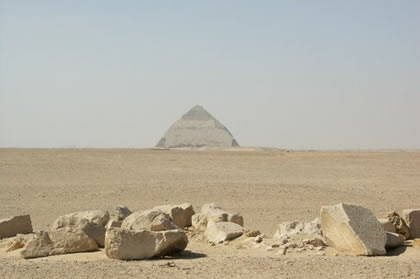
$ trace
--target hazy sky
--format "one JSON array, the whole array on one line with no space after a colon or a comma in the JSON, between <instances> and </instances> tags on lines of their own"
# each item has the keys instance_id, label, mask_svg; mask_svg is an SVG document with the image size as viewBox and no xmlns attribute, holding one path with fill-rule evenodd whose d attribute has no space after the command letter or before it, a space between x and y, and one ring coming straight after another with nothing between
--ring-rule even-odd
<instances>
[{"instance_id":1,"label":"hazy sky","mask_svg":"<svg viewBox=\"0 0 420 279\"><path fill-rule=\"evenodd\" d=\"M241 145L305 149L416 148L420 148L420 0L382 0L232 1L226 0L192 1L8 1L0 0L0 147L150 147L155 145L170 125L195 104L201 104L230 130Z\"/></svg>"}]
</instances>

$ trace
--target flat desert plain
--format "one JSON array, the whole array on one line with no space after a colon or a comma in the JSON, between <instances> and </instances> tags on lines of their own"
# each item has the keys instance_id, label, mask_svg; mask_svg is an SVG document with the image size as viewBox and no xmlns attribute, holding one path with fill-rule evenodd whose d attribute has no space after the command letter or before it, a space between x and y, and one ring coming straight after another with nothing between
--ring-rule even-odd
<instances>
[{"instance_id":1,"label":"flat desert plain","mask_svg":"<svg viewBox=\"0 0 420 279\"><path fill-rule=\"evenodd\" d=\"M269 238L274 234L277 224L284 221L310 221L317 217L321 206L346 202L359 204L372 210L380 218L390 211L411 208L420 208L420 152L334 152L240 151L191 151L124 149L0 149L0 218L26 213L31 214L34 230L47 230L58 216L77 211L95 209L109 210L113 214L115 205L122 204L133 210L147 209L158 205L188 202L193 204L197 212L204 203L215 202L227 210L241 213L244 218L246 228L260 231ZM327 247L323 256L308 252L279 255L275 251L253 248L241 248L234 244L213 246L200 239L191 239L186 250L178 257L141 261L122 261L107 259L103 251L49 257L30 260L23 260L16 251L8 253L4 252L6 240L0 241L0 278L185 278L416 278L420 278L420 247L405 247L386 256L378 257L362 257L345 255Z\"/></svg>"}]
</instances>

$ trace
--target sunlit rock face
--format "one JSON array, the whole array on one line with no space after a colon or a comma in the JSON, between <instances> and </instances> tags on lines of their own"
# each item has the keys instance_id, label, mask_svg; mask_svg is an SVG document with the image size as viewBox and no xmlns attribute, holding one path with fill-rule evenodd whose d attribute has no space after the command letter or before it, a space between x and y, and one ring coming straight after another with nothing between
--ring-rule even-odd
<instances>
[{"instance_id":1,"label":"sunlit rock face","mask_svg":"<svg viewBox=\"0 0 420 279\"><path fill-rule=\"evenodd\" d=\"M164 148L199 148L203 147L220 148L238 147L239 145L227 128L223 125L202 107L203 106L196 105L171 126L166 133L161 139L157 145L157 147Z\"/></svg>"}]
</instances>

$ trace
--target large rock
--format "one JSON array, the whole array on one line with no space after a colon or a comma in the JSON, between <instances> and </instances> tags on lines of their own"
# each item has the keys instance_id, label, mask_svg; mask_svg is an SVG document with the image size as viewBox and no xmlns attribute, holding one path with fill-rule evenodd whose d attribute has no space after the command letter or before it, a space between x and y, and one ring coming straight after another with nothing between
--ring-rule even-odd
<instances>
[{"instance_id":1,"label":"large rock","mask_svg":"<svg viewBox=\"0 0 420 279\"><path fill-rule=\"evenodd\" d=\"M121 205L117 205L115 208L116 213L117 217L117 221L122 221L127 217L132 214L132 212L127 206Z\"/></svg>"},{"instance_id":2,"label":"large rock","mask_svg":"<svg viewBox=\"0 0 420 279\"><path fill-rule=\"evenodd\" d=\"M420 238L420 209L407 209L402 211L402 216L410 230L411 238Z\"/></svg>"},{"instance_id":3,"label":"large rock","mask_svg":"<svg viewBox=\"0 0 420 279\"><path fill-rule=\"evenodd\" d=\"M28 242L20 252L23 258L33 258L44 257L54 255L82 252L94 251L98 249L98 247L95 241L82 231L69 228L62 228L55 231L47 232L38 232L35 237Z\"/></svg>"},{"instance_id":4,"label":"large rock","mask_svg":"<svg viewBox=\"0 0 420 279\"><path fill-rule=\"evenodd\" d=\"M22 215L18 216L15 216L3 219L0 219L0 239L10 237L16 236L18 234L25 234L32 233L33 231L30 215Z\"/></svg>"},{"instance_id":5,"label":"large rock","mask_svg":"<svg viewBox=\"0 0 420 279\"><path fill-rule=\"evenodd\" d=\"M378 220L381 224L385 232L387 232L396 233L397 231L395 227L388 218L380 218L382 219L378 219Z\"/></svg>"},{"instance_id":6,"label":"large rock","mask_svg":"<svg viewBox=\"0 0 420 279\"><path fill-rule=\"evenodd\" d=\"M132 213L131 215L124 219L122 223L121 228L126 229L137 231L141 230L160 231L179 229L179 227L175 225L172 221L171 217L166 213L160 210L156 210L152 209L153 210L144 210L146 211Z\"/></svg>"},{"instance_id":7,"label":"large rock","mask_svg":"<svg viewBox=\"0 0 420 279\"><path fill-rule=\"evenodd\" d=\"M164 205L155 207L154 210L160 210L166 213L170 216L172 220L179 228L183 228L191 226L191 221L192 217L195 213L192 205L188 203L183 203L185 204L175 205Z\"/></svg>"},{"instance_id":8,"label":"large rock","mask_svg":"<svg viewBox=\"0 0 420 279\"><path fill-rule=\"evenodd\" d=\"M222 242L225 241L229 241L241 236L246 230L241 226L235 223L229 222L209 222L207 226L207 228L204 234L209 242L212 242L217 244Z\"/></svg>"},{"instance_id":9,"label":"large rock","mask_svg":"<svg viewBox=\"0 0 420 279\"><path fill-rule=\"evenodd\" d=\"M356 205L342 203L334 206L325 206L321 208L321 225L324 237L328 246L330 246L340 251L358 255L385 255L386 236L382 226L370 210Z\"/></svg>"},{"instance_id":10,"label":"large rock","mask_svg":"<svg viewBox=\"0 0 420 279\"><path fill-rule=\"evenodd\" d=\"M403 218L401 218L397 212L390 212L386 217L389 221L395 228L396 229L396 233L403 235L406 239L410 239L411 237L410 229L409 228Z\"/></svg>"},{"instance_id":11,"label":"large rock","mask_svg":"<svg viewBox=\"0 0 420 279\"><path fill-rule=\"evenodd\" d=\"M105 227L110 218L108 211L96 210L93 211L86 211L76 212L62 216L56 219L52 226L52 231L57 230L63 228L73 228L76 230L80 230L84 231L87 235L95 240L99 247L104 247L105 235Z\"/></svg>"},{"instance_id":12,"label":"large rock","mask_svg":"<svg viewBox=\"0 0 420 279\"><path fill-rule=\"evenodd\" d=\"M213 203L209 203L211 204L206 204L202 206L201 212L193 215L192 218L192 225L196 230L201 231L205 231L209 222L230 222L235 223L243 227L244 223L243 218L240 214L226 211L219 206Z\"/></svg>"},{"instance_id":13,"label":"large rock","mask_svg":"<svg viewBox=\"0 0 420 279\"><path fill-rule=\"evenodd\" d=\"M143 230L135 231L118 228L109 228L106 233L105 250L107 257L114 259L125 260L137 260L146 259L159 256L171 255L183 251L186 247L188 243L187 237L184 231L178 230L159 231L159 232Z\"/></svg>"},{"instance_id":14,"label":"large rock","mask_svg":"<svg viewBox=\"0 0 420 279\"><path fill-rule=\"evenodd\" d=\"M395 248L399 247L403 245L405 240L406 240L405 237L399 234L390 232L386 232L386 243L385 247L388 248Z\"/></svg>"}]
</instances>

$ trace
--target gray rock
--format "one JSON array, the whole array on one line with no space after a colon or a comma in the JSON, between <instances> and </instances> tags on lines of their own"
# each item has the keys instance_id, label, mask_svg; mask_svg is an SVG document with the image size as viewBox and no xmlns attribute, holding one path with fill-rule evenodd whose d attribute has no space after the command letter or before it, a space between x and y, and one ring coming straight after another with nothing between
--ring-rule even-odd
<instances>
[{"instance_id":1,"label":"gray rock","mask_svg":"<svg viewBox=\"0 0 420 279\"><path fill-rule=\"evenodd\" d=\"M402 216L410 230L411 238L420 238L420 209L407 209L402 211Z\"/></svg>"},{"instance_id":2,"label":"gray rock","mask_svg":"<svg viewBox=\"0 0 420 279\"><path fill-rule=\"evenodd\" d=\"M321 209L321 225L324 237L328 246L330 246L340 251L347 253L359 255L385 255L386 236L382 226L370 210L356 205L342 203L334 206L323 206Z\"/></svg>"},{"instance_id":3,"label":"gray rock","mask_svg":"<svg viewBox=\"0 0 420 279\"><path fill-rule=\"evenodd\" d=\"M141 212L137 212L133 213L125 219L122 223L121 228L126 229L137 231L144 230L157 231L161 231L179 229L179 227L175 225L172 221L171 217L166 213L160 210L156 210L152 209L153 210L146 210Z\"/></svg>"},{"instance_id":4,"label":"gray rock","mask_svg":"<svg viewBox=\"0 0 420 279\"><path fill-rule=\"evenodd\" d=\"M127 206L121 205L117 205L115 208L117 219L117 221L122 221L127 217L132 214L132 212Z\"/></svg>"},{"instance_id":5,"label":"gray rock","mask_svg":"<svg viewBox=\"0 0 420 279\"><path fill-rule=\"evenodd\" d=\"M0 239L10 237L16 236L18 234L25 234L32 233L33 231L30 215L22 215L18 216L15 216L3 219L0 219Z\"/></svg>"},{"instance_id":6,"label":"gray rock","mask_svg":"<svg viewBox=\"0 0 420 279\"><path fill-rule=\"evenodd\" d=\"M63 228L48 232L40 232L36 234L36 236L27 243L20 252L23 258L35 258L72 253L94 251L98 249L98 247L95 241L82 231L69 228Z\"/></svg>"},{"instance_id":7,"label":"gray rock","mask_svg":"<svg viewBox=\"0 0 420 279\"><path fill-rule=\"evenodd\" d=\"M386 232L386 243L385 247L388 248L395 248L399 247L403 245L405 240L406 240L405 237L399 234L390 232Z\"/></svg>"},{"instance_id":8,"label":"gray rock","mask_svg":"<svg viewBox=\"0 0 420 279\"><path fill-rule=\"evenodd\" d=\"M182 251L186 248L188 241L187 237L184 231L180 230L156 231L151 231L143 230L135 231L118 228L109 228L106 233L105 250L107 257L112 259L127 260L137 260L146 259L159 256L173 255Z\"/></svg>"},{"instance_id":9,"label":"gray rock","mask_svg":"<svg viewBox=\"0 0 420 279\"><path fill-rule=\"evenodd\" d=\"M229 222L209 222L207 226L207 228L204 234L208 241L211 242L218 244L224 241L229 241L241 236L246 230L241 226L235 223Z\"/></svg>"}]
</instances>

